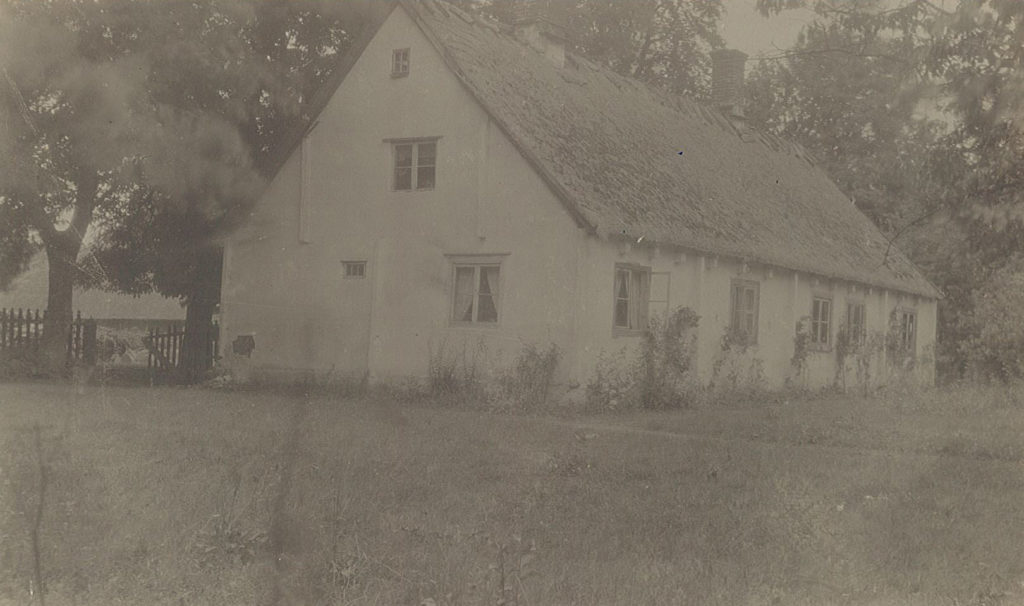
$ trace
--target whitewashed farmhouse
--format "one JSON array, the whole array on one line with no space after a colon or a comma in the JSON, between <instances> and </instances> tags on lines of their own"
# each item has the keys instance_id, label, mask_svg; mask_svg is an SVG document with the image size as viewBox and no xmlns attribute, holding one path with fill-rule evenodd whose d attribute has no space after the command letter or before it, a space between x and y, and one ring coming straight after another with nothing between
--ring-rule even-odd
<instances>
[{"instance_id":1,"label":"whitewashed farmhouse","mask_svg":"<svg viewBox=\"0 0 1024 606\"><path fill-rule=\"evenodd\" d=\"M313 106L307 126L283 147L278 171L247 223L225 245L221 315L223 361L268 374L330 374L382 380L426 375L430 353L443 346L473 353L491 370L505 366L525 344L557 344L563 354L557 376L562 384L586 383L601 353L635 349L650 317L687 305L700 315L695 368L709 381L726 332L743 333L771 386L793 378L796 326L802 324L808 352L801 376L810 386L831 383L836 375L836 342L842 329L859 341L871 334L886 335L873 380L884 381L890 368L911 368L916 380L933 381L937 291L797 146L751 129L740 116L743 57L732 50L716 53L714 108L660 92L566 51L560 28L528 10L513 27L480 20L438 0L395 2L376 28L352 48ZM240 336L256 346L242 358L231 346Z\"/></svg>"}]
</instances>

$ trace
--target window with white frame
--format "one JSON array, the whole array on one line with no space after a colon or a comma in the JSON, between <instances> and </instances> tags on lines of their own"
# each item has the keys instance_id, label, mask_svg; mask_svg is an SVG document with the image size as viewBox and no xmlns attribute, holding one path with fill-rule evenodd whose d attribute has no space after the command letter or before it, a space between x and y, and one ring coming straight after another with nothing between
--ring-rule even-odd
<instances>
[{"instance_id":1,"label":"window with white frame","mask_svg":"<svg viewBox=\"0 0 1024 606\"><path fill-rule=\"evenodd\" d=\"M810 329L810 343L819 347L828 347L831 342L831 335L832 303L831 299L823 297L813 297Z\"/></svg>"},{"instance_id":2,"label":"window with white frame","mask_svg":"<svg viewBox=\"0 0 1024 606\"><path fill-rule=\"evenodd\" d=\"M648 319L648 307L650 299L650 284L651 272L650 268L636 265L616 264L614 278L613 328L618 334L638 332L646 330Z\"/></svg>"},{"instance_id":3,"label":"window with white frame","mask_svg":"<svg viewBox=\"0 0 1024 606\"><path fill-rule=\"evenodd\" d=\"M757 344L759 305L759 283L754 281L737 279L732 281L731 292L730 330L736 337L740 338L747 344Z\"/></svg>"},{"instance_id":4,"label":"window with white frame","mask_svg":"<svg viewBox=\"0 0 1024 606\"><path fill-rule=\"evenodd\" d=\"M849 342L855 345L860 345L866 342L867 331L866 320L866 308L864 303L858 302L850 302L847 306L847 316L846 329Z\"/></svg>"},{"instance_id":5,"label":"window with white frame","mask_svg":"<svg viewBox=\"0 0 1024 606\"><path fill-rule=\"evenodd\" d=\"M484 262L454 261L453 266L454 284L451 322L459 324L495 325L499 322L500 299L500 263L492 261Z\"/></svg>"},{"instance_id":6,"label":"window with white frame","mask_svg":"<svg viewBox=\"0 0 1024 606\"><path fill-rule=\"evenodd\" d=\"M914 353L916 344L917 316L916 312L912 310L898 310L899 329L898 336L899 342L898 344L902 351L910 354Z\"/></svg>"},{"instance_id":7,"label":"window with white frame","mask_svg":"<svg viewBox=\"0 0 1024 606\"><path fill-rule=\"evenodd\" d=\"M420 140L393 142L394 169L392 186L394 190L402 191L417 190L429 190L435 188L437 143L437 139Z\"/></svg>"},{"instance_id":8,"label":"window with white frame","mask_svg":"<svg viewBox=\"0 0 1024 606\"><path fill-rule=\"evenodd\" d=\"M409 75L410 65L410 49L406 48L393 50L391 77L403 77Z\"/></svg>"}]
</instances>

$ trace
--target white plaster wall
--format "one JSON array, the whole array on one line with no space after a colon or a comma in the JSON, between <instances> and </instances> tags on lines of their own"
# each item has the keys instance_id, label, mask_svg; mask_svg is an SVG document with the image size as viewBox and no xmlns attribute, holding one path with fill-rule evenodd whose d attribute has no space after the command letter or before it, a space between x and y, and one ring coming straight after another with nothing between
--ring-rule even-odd
<instances>
[{"instance_id":1,"label":"white plaster wall","mask_svg":"<svg viewBox=\"0 0 1024 606\"><path fill-rule=\"evenodd\" d=\"M251 365L269 369L308 369L377 378L426 375L430 352L445 348L492 370L505 365L523 346L555 343L568 353L574 326L577 228L564 207L446 67L441 58L404 11L397 8L362 54L308 136L310 226L309 243L298 242L299 153L290 158L258 205L252 221L227 247L223 309L226 351L237 334L258 333ZM452 255L502 254L499 326L468 328L451 326ZM436 187L430 191L391 191L392 145L386 138L438 137ZM408 77L390 77L392 49L411 48ZM342 280L342 260L367 260L365 280Z\"/></svg>"}]
</instances>

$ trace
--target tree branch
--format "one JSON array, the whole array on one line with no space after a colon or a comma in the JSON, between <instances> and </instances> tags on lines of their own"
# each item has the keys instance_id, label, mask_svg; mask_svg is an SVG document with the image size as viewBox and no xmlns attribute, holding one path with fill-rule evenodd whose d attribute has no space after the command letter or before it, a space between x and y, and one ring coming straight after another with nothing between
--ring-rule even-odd
<instances>
[{"instance_id":1,"label":"tree branch","mask_svg":"<svg viewBox=\"0 0 1024 606\"><path fill-rule=\"evenodd\" d=\"M10 75L6 68L0 68L14 99L22 118L33 134L38 137L39 131L33 120L29 109L19 88L16 83Z\"/></svg>"}]
</instances>

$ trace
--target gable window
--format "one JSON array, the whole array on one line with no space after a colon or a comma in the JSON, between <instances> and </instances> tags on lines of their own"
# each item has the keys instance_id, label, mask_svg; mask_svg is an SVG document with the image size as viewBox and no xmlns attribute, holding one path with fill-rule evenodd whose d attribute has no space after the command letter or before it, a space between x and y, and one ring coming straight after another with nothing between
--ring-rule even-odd
<instances>
[{"instance_id":1,"label":"gable window","mask_svg":"<svg viewBox=\"0 0 1024 606\"><path fill-rule=\"evenodd\" d=\"M647 328L648 308L650 296L650 268L640 266L617 264L615 268L614 285L613 329L618 334L639 332Z\"/></svg>"},{"instance_id":2,"label":"gable window","mask_svg":"<svg viewBox=\"0 0 1024 606\"><path fill-rule=\"evenodd\" d=\"M865 304L861 303L848 303L847 308L847 319L846 328L850 343L856 345L863 345L866 341L867 330L866 323L866 311Z\"/></svg>"},{"instance_id":3,"label":"gable window","mask_svg":"<svg viewBox=\"0 0 1024 606\"><path fill-rule=\"evenodd\" d=\"M365 278L366 272L366 261L343 261L343 277L346 279L356 279Z\"/></svg>"},{"instance_id":4,"label":"gable window","mask_svg":"<svg viewBox=\"0 0 1024 606\"><path fill-rule=\"evenodd\" d=\"M414 190L429 190L434 188L436 173L436 160L437 142L435 138L430 140L394 142L394 162L393 189L401 191Z\"/></svg>"},{"instance_id":5,"label":"gable window","mask_svg":"<svg viewBox=\"0 0 1024 606\"><path fill-rule=\"evenodd\" d=\"M831 322L831 309L832 303L831 299L820 297L813 297L810 331L810 342L820 348L824 348L830 346Z\"/></svg>"},{"instance_id":6,"label":"gable window","mask_svg":"<svg viewBox=\"0 0 1024 606\"><path fill-rule=\"evenodd\" d=\"M403 77L409 75L410 63L410 48L404 48L402 49L395 49L393 52L391 77Z\"/></svg>"},{"instance_id":7,"label":"gable window","mask_svg":"<svg viewBox=\"0 0 1024 606\"><path fill-rule=\"evenodd\" d=\"M494 325L499 321L500 264L494 262L480 263L458 262L454 262L454 281L452 315L452 322L462 324Z\"/></svg>"},{"instance_id":8,"label":"gable window","mask_svg":"<svg viewBox=\"0 0 1024 606\"><path fill-rule=\"evenodd\" d=\"M733 280L731 290L731 299L730 328L732 333L748 344L757 344L759 293L759 284L753 281L745 280Z\"/></svg>"},{"instance_id":9,"label":"gable window","mask_svg":"<svg viewBox=\"0 0 1024 606\"><path fill-rule=\"evenodd\" d=\"M899 324L898 337L899 341L898 344L902 351L909 353L914 353L916 344L916 330L917 326L916 317L916 312L909 310L900 310L898 313Z\"/></svg>"}]
</instances>

